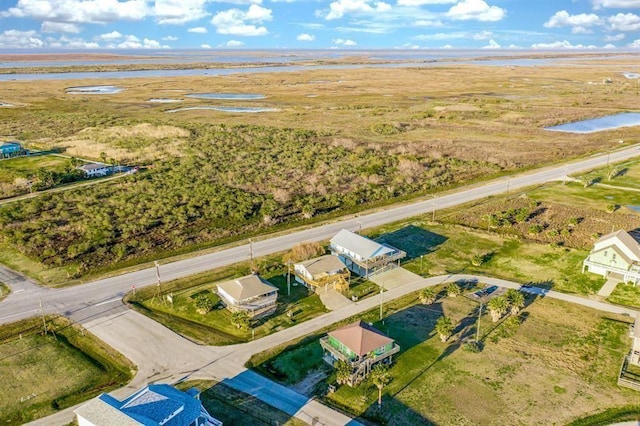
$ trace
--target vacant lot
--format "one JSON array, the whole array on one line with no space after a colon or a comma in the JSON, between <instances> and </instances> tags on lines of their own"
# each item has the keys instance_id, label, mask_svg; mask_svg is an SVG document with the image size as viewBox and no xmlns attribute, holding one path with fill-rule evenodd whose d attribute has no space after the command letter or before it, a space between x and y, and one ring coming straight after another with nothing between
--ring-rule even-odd
<instances>
[{"instance_id":1,"label":"vacant lot","mask_svg":"<svg viewBox=\"0 0 640 426\"><path fill-rule=\"evenodd\" d=\"M44 155L42 156L19 157L11 159L5 159L0 162L0 199L7 198L28 193L32 187L35 191L39 188L54 184L54 180L60 181L63 176L71 174L77 177L70 159L51 155Z\"/></svg>"},{"instance_id":2,"label":"vacant lot","mask_svg":"<svg viewBox=\"0 0 640 426\"><path fill-rule=\"evenodd\" d=\"M4 424L21 424L47 415L57 410L71 406L93 397L99 394L124 385L133 377L134 366L127 360L87 332L63 319L48 319L49 335L42 335L42 319L36 318L3 326L0 331L0 413Z\"/></svg>"},{"instance_id":3,"label":"vacant lot","mask_svg":"<svg viewBox=\"0 0 640 426\"><path fill-rule=\"evenodd\" d=\"M465 350L460 340L476 334L477 303L465 298L443 298L430 307L417 304L414 296L413 302L386 317L384 323L374 324L398 342L402 350L390 371L392 382L385 387L382 408L377 408L377 388L368 381L353 389L345 385L324 397L328 402L373 421L391 425L434 423L439 424L536 424L543 418L545 423L564 424L574 418L636 401L636 393L615 385L622 356L629 350L628 318L603 316L595 311L548 299L528 300L528 306L520 316L521 324L515 329L494 322L485 313L480 326L484 348L479 354ZM443 315L450 317L456 327L453 338L443 344L433 330L436 319ZM305 368L311 371L314 367L310 358L315 354L316 366L322 364L313 342L296 348L295 352L306 352ZM266 362L271 365L289 362L302 367L298 357L285 353ZM316 391L326 390L326 383ZM329 376L328 383L336 379Z\"/></svg>"},{"instance_id":4,"label":"vacant lot","mask_svg":"<svg viewBox=\"0 0 640 426\"><path fill-rule=\"evenodd\" d=\"M0 97L10 103L18 94L24 107L7 110L0 120L0 133L11 134L37 147L67 149L72 155L95 157L104 153L108 158L152 165L149 171L113 182L106 187L86 188L26 201L0 210L1 240L9 248L50 268L63 268L73 278L216 244L270 229L383 204L517 169L602 150L607 133L588 135L559 134L542 130L544 126L626 110L640 92L640 88L621 77L610 84L588 84L601 79L602 70L585 67L487 68L462 65L432 68L325 70L285 73L238 75L210 78L137 79L99 82L123 86L124 92L110 96L68 95L64 89L71 85L92 84L96 81L8 82L0 88ZM181 98L185 107L210 104L184 95L211 92L265 94L262 100L216 102L224 105L275 107L281 112L245 115L211 111L164 112L175 106L147 103L150 98ZM633 128L615 130L616 139L632 140ZM614 75L629 65L612 63L608 73Z\"/></svg>"}]
</instances>

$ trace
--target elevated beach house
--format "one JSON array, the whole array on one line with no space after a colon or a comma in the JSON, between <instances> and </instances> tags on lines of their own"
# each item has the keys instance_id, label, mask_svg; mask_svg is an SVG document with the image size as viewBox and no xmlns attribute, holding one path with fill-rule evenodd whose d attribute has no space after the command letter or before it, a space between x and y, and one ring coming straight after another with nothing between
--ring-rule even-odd
<instances>
[{"instance_id":1,"label":"elevated beach house","mask_svg":"<svg viewBox=\"0 0 640 426\"><path fill-rule=\"evenodd\" d=\"M346 266L351 271L361 276L368 277L376 273L391 269L399 265L400 260L406 256L405 252L385 244L381 244L372 240L350 231L343 229L330 240L330 249L331 253L339 258Z\"/></svg>"},{"instance_id":2,"label":"elevated beach house","mask_svg":"<svg viewBox=\"0 0 640 426\"><path fill-rule=\"evenodd\" d=\"M79 426L111 426L150 425L157 426L161 425L170 426L222 426L222 422L212 417L202 405L199 399L199 392L194 388L185 393L169 385L163 384L153 384L135 392L135 393L121 401L105 393L91 400L74 411Z\"/></svg>"},{"instance_id":3,"label":"elevated beach house","mask_svg":"<svg viewBox=\"0 0 640 426\"><path fill-rule=\"evenodd\" d=\"M594 246L589 255L583 262L583 272L586 271L601 275L606 278L611 277L619 279L625 282L630 282L636 285L640 282L640 245L637 240L624 230L620 230L603 236L594 243Z\"/></svg>"},{"instance_id":4,"label":"elevated beach house","mask_svg":"<svg viewBox=\"0 0 640 426\"><path fill-rule=\"evenodd\" d=\"M252 274L247 276L224 282L217 285L217 293L228 309L233 312L244 311L248 313L251 317L260 317L272 314L276 310L277 304L278 289L264 280L256 274Z\"/></svg>"},{"instance_id":5,"label":"elevated beach house","mask_svg":"<svg viewBox=\"0 0 640 426\"><path fill-rule=\"evenodd\" d=\"M319 341L325 353L324 360L333 366L336 361L340 360L348 362L351 367L352 372L347 384L354 386L364 380L374 366L379 363L391 363L394 354L398 353L400 348L392 339L373 327L362 321L358 321L330 332Z\"/></svg>"},{"instance_id":6,"label":"elevated beach house","mask_svg":"<svg viewBox=\"0 0 640 426\"><path fill-rule=\"evenodd\" d=\"M329 289L334 289L341 292L346 291L349 287L350 272L342 261L338 257L331 255L325 255L317 258L294 264L294 270L295 280L304 285L314 292L318 292Z\"/></svg>"}]
</instances>

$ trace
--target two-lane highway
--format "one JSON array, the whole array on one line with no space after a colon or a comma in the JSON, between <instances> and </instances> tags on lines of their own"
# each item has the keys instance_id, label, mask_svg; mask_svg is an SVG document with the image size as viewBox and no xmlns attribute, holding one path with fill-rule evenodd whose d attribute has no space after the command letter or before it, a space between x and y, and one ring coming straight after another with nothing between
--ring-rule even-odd
<instances>
[{"instance_id":1,"label":"two-lane highway","mask_svg":"<svg viewBox=\"0 0 640 426\"><path fill-rule=\"evenodd\" d=\"M254 256L261 256L289 249L301 241L322 241L330 238L343 228L353 230L371 228L442 209L529 186L561 179L567 175L582 172L640 156L640 150L635 146L570 162L464 187L446 195L386 209L298 231L253 242ZM154 267L96 281L79 286L57 290L47 290L32 286L19 293L15 291L0 305L0 324L32 316L39 312L39 299L42 298L46 312L66 314L73 313L83 315L87 312L91 315L96 315L116 305L118 299L135 285L138 288L155 284L157 279ZM247 260L250 252L249 243L162 265L160 271L163 282Z\"/></svg>"}]
</instances>

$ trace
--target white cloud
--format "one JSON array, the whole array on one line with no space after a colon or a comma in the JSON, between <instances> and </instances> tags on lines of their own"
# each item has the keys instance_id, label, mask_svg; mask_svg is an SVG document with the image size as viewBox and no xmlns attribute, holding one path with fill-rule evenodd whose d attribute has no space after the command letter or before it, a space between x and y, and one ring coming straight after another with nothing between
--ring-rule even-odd
<instances>
[{"instance_id":1,"label":"white cloud","mask_svg":"<svg viewBox=\"0 0 640 426\"><path fill-rule=\"evenodd\" d=\"M178 39L178 37L173 36L169 35L169 36L162 37L162 40L165 41L177 41Z\"/></svg>"},{"instance_id":2,"label":"white cloud","mask_svg":"<svg viewBox=\"0 0 640 426\"><path fill-rule=\"evenodd\" d=\"M134 35L127 35L124 40L115 47L122 49L152 49L169 48L169 46L161 45L158 41L146 38L141 40Z\"/></svg>"},{"instance_id":3,"label":"white cloud","mask_svg":"<svg viewBox=\"0 0 640 426\"><path fill-rule=\"evenodd\" d=\"M399 49L408 49L415 50L420 49L420 46L415 44L410 43L406 43L402 45Z\"/></svg>"},{"instance_id":4,"label":"white cloud","mask_svg":"<svg viewBox=\"0 0 640 426\"><path fill-rule=\"evenodd\" d=\"M613 44L609 43L605 45L604 44L603 49L614 49L618 48Z\"/></svg>"},{"instance_id":5,"label":"white cloud","mask_svg":"<svg viewBox=\"0 0 640 426\"><path fill-rule=\"evenodd\" d=\"M630 13L622 14L624 13L618 13L618 14L608 17L607 20L612 30L617 31L636 31L640 30L640 16Z\"/></svg>"},{"instance_id":6,"label":"white cloud","mask_svg":"<svg viewBox=\"0 0 640 426\"><path fill-rule=\"evenodd\" d=\"M100 47L98 43L94 42L90 42L80 38L69 38L65 36L61 36L59 39L49 38L47 40L47 47L52 48L84 49L96 49Z\"/></svg>"},{"instance_id":7,"label":"white cloud","mask_svg":"<svg viewBox=\"0 0 640 426\"><path fill-rule=\"evenodd\" d=\"M489 31L483 31L479 33L460 32L440 33L427 34L419 35L413 38L420 40L441 40L464 39L471 39L479 41L483 40L487 40L491 39L495 35Z\"/></svg>"},{"instance_id":8,"label":"white cloud","mask_svg":"<svg viewBox=\"0 0 640 426\"><path fill-rule=\"evenodd\" d=\"M594 9L599 9L603 7L608 8L618 8L631 9L640 8L640 0L592 0L593 6L594 4Z\"/></svg>"},{"instance_id":9,"label":"white cloud","mask_svg":"<svg viewBox=\"0 0 640 426\"><path fill-rule=\"evenodd\" d=\"M216 32L220 34L243 36L260 36L268 34L267 28L263 26L258 26L255 24L260 24L266 21L272 21L272 10L253 4L245 11L238 9L231 9L217 13L210 22L216 27Z\"/></svg>"},{"instance_id":10,"label":"white cloud","mask_svg":"<svg viewBox=\"0 0 640 426\"><path fill-rule=\"evenodd\" d=\"M204 34L208 32L206 28L204 27L193 27L195 28L190 28L187 30L189 33L193 33Z\"/></svg>"},{"instance_id":11,"label":"white cloud","mask_svg":"<svg viewBox=\"0 0 640 426\"><path fill-rule=\"evenodd\" d=\"M208 0L156 0L153 8L153 12L159 24L170 24L181 25L188 22L198 20L209 15L205 7Z\"/></svg>"},{"instance_id":12,"label":"white cloud","mask_svg":"<svg viewBox=\"0 0 640 426\"><path fill-rule=\"evenodd\" d=\"M548 21L543 24L545 28L557 28L569 26L585 29L592 26L601 24L602 22L600 17L595 14L586 14L584 13L576 15L570 15L566 10L562 10L555 13ZM573 33L581 33L579 29L578 32Z\"/></svg>"},{"instance_id":13,"label":"white cloud","mask_svg":"<svg viewBox=\"0 0 640 426\"><path fill-rule=\"evenodd\" d=\"M203 49L211 49L212 47L208 44L201 44L200 48L201 47Z\"/></svg>"},{"instance_id":14,"label":"white cloud","mask_svg":"<svg viewBox=\"0 0 640 426\"><path fill-rule=\"evenodd\" d=\"M304 41L311 42L315 40L315 36L310 34L304 33L302 33L297 36L297 40L300 41Z\"/></svg>"},{"instance_id":15,"label":"white cloud","mask_svg":"<svg viewBox=\"0 0 640 426\"><path fill-rule=\"evenodd\" d=\"M135 21L143 19L149 12L146 0L101 0L97 1L89 0L18 0L16 6L0 12L1 17L31 18L37 20L66 23L105 23L119 21Z\"/></svg>"},{"instance_id":16,"label":"white cloud","mask_svg":"<svg viewBox=\"0 0 640 426\"><path fill-rule=\"evenodd\" d=\"M448 44L443 46L442 45L441 49L451 49L453 48L452 45Z\"/></svg>"},{"instance_id":17,"label":"white cloud","mask_svg":"<svg viewBox=\"0 0 640 426\"><path fill-rule=\"evenodd\" d=\"M113 32L109 33L102 34L96 37L97 39L105 41L113 41L121 39L123 35L117 31L111 31Z\"/></svg>"},{"instance_id":18,"label":"white cloud","mask_svg":"<svg viewBox=\"0 0 640 426\"><path fill-rule=\"evenodd\" d=\"M45 44L39 37L36 31L32 30L28 31L10 30L4 30L0 35L0 47L9 48L42 48Z\"/></svg>"},{"instance_id":19,"label":"white cloud","mask_svg":"<svg viewBox=\"0 0 640 426\"><path fill-rule=\"evenodd\" d=\"M594 49L598 47L592 45L584 45L580 44L576 45L572 45L569 41L565 40L563 41L558 41L550 43L540 43L532 44L531 47L533 49Z\"/></svg>"},{"instance_id":20,"label":"white cloud","mask_svg":"<svg viewBox=\"0 0 640 426\"><path fill-rule=\"evenodd\" d=\"M623 33L619 33L621 34L611 35L606 35L605 37L605 41L610 42L616 41L620 41L624 39L625 38L625 34Z\"/></svg>"},{"instance_id":21,"label":"white cloud","mask_svg":"<svg viewBox=\"0 0 640 426\"><path fill-rule=\"evenodd\" d=\"M333 39L332 42L334 45L351 46L355 46L358 44L354 41L349 39L343 39L339 38L337 39Z\"/></svg>"},{"instance_id":22,"label":"white cloud","mask_svg":"<svg viewBox=\"0 0 640 426\"><path fill-rule=\"evenodd\" d=\"M463 0L450 8L450 9L445 15L454 20L475 20L483 22L492 22L499 21L506 16L506 10L496 6L490 6L483 0Z\"/></svg>"},{"instance_id":23,"label":"white cloud","mask_svg":"<svg viewBox=\"0 0 640 426\"><path fill-rule=\"evenodd\" d=\"M342 18L344 15L349 14L377 13L391 11L391 5L383 1L371 0L336 0L329 4L329 12L326 14L325 19L330 20Z\"/></svg>"},{"instance_id":24,"label":"white cloud","mask_svg":"<svg viewBox=\"0 0 640 426\"><path fill-rule=\"evenodd\" d=\"M445 25L439 20L435 20L423 19L422 20L418 20L413 23L414 26L421 27L441 27Z\"/></svg>"},{"instance_id":25,"label":"white cloud","mask_svg":"<svg viewBox=\"0 0 640 426\"><path fill-rule=\"evenodd\" d=\"M627 47L632 48L640 48L640 39L636 39L631 43L627 45Z\"/></svg>"},{"instance_id":26,"label":"white cloud","mask_svg":"<svg viewBox=\"0 0 640 426\"><path fill-rule=\"evenodd\" d=\"M218 47L240 47L245 45L245 43L241 41L235 40L230 40L225 43L218 45Z\"/></svg>"},{"instance_id":27,"label":"white cloud","mask_svg":"<svg viewBox=\"0 0 640 426\"><path fill-rule=\"evenodd\" d=\"M484 49L500 49L501 47L495 40L491 39L490 39L488 43L488 45L481 47Z\"/></svg>"},{"instance_id":28,"label":"white cloud","mask_svg":"<svg viewBox=\"0 0 640 426\"><path fill-rule=\"evenodd\" d=\"M424 5L443 4L452 4L457 2L459 0L397 0L397 4L400 6L420 6Z\"/></svg>"},{"instance_id":29,"label":"white cloud","mask_svg":"<svg viewBox=\"0 0 640 426\"><path fill-rule=\"evenodd\" d=\"M41 25L41 33L69 33L76 34L81 32L81 28L78 25L70 23L63 23L47 21L43 21Z\"/></svg>"}]
</instances>

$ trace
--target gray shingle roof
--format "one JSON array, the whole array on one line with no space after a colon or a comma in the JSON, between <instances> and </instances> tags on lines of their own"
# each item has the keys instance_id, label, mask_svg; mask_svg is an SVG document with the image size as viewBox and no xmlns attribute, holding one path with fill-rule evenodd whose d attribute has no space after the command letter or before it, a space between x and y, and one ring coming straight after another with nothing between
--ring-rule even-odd
<instances>
[{"instance_id":1,"label":"gray shingle roof","mask_svg":"<svg viewBox=\"0 0 640 426\"><path fill-rule=\"evenodd\" d=\"M628 253L631 254L630 259L635 262L640 262L640 244L628 233L624 230L619 230L603 236L596 241L594 245L596 247L603 247L607 244L602 244L609 242L613 245L620 246L621 249L626 248Z\"/></svg>"},{"instance_id":2,"label":"gray shingle roof","mask_svg":"<svg viewBox=\"0 0 640 426\"><path fill-rule=\"evenodd\" d=\"M312 276L316 276L320 274L325 273L346 269L346 267L338 257L331 255L325 255L320 257L302 262L300 263Z\"/></svg>"},{"instance_id":3,"label":"gray shingle roof","mask_svg":"<svg viewBox=\"0 0 640 426\"><path fill-rule=\"evenodd\" d=\"M217 285L217 287L221 289L230 296L237 301L241 301L247 299L264 295L279 290L274 286L261 279L258 275L249 275L247 276L224 282Z\"/></svg>"},{"instance_id":4,"label":"gray shingle roof","mask_svg":"<svg viewBox=\"0 0 640 426\"><path fill-rule=\"evenodd\" d=\"M360 256L364 259L370 259L379 256L396 252L397 250L369 239L350 231L343 229L330 240L331 243L335 245L346 249Z\"/></svg>"}]
</instances>

